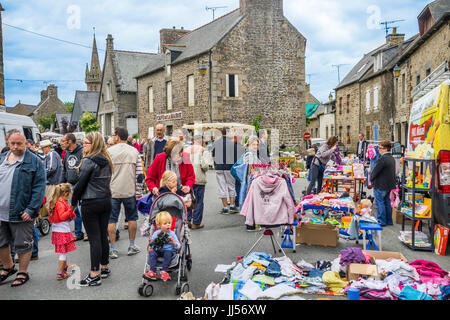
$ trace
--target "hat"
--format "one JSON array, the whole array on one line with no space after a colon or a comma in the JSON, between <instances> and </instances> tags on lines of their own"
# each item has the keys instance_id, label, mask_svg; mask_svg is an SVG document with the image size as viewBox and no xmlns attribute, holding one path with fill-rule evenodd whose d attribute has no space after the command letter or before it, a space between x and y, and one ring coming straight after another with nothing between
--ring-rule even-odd
<instances>
[{"instance_id":1,"label":"hat","mask_svg":"<svg viewBox=\"0 0 450 320\"><path fill-rule=\"evenodd\" d=\"M49 140L44 140L40 142L40 146L41 148L46 147L52 146L52 142Z\"/></svg>"}]
</instances>

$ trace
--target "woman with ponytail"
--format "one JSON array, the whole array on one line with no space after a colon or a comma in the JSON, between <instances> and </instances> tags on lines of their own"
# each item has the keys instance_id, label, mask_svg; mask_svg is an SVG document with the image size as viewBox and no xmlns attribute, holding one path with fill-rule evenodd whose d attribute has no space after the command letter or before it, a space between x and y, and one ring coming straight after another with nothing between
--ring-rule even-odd
<instances>
[{"instance_id":1,"label":"woman with ponytail","mask_svg":"<svg viewBox=\"0 0 450 320\"><path fill-rule=\"evenodd\" d=\"M52 197L49 204L49 220L52 224L52 243L55 247L55 252L60 254L58 264L57 279L62 280L67 278L70 276L66 270L71 266L67 264L67 253L76 250L75 239L70 230L70 221L74 219L76 215L68 203L72 195L71 184L64 183L56 186Z\"/></svg>"}]
</instances>

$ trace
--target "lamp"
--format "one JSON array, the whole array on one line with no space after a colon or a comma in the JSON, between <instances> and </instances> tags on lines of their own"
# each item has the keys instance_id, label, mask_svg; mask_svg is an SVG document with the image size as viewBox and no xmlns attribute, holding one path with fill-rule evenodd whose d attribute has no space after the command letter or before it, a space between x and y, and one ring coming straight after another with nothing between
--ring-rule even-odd
<instances>
[{"instance_id":1,"label":"lamp","mask_svg":"<svg viewBox=\"0 0 450 320\"><path fill-rule=\"evenodd\" d=\"M206 68L205 64L201 64L201 67L200 65L199 70L201 75L205 75L207 71L207 66Z\"/></svg>"},{"instance_id":2,"label":"lamp","mask_svg":"<svg viewBox=\"0 0 450 320\"><path fill-rule=\"evenodd\" d=\"M393 70L394 77L397 78L401 75L400 74L401 69L396 63L396 65Z\"/></svg>"},{"instance_id":3,"label":"lamp","mask_svg":"<svg viewBox=\"0 0 450 320\"><path fill-rule=\"evenodd\" d=\"M332 101L333 100L333 96L331 92L330 93L328 99L329 97L329 101Z\"/></svg>"}]
</instances>

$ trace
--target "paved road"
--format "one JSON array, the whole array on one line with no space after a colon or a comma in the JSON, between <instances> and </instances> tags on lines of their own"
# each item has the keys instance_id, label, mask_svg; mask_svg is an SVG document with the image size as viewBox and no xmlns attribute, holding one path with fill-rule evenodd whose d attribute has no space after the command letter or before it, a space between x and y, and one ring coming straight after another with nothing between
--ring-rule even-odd
<instances>
[{"instance_id":1,"label":"paved road","mask_svg":"<svg viewBox=\"0 0 450 320\"><path fill-rule=\"evenodd\" d=\"M22 287L11 288L8 281L0 286L0 299L48 299L81 300L104 299L177 299L175 292L175 281L165 283L159 282L155 284L155 291L151 298L141 298L136 291L140 283L146 256L144 252L147 244L147 238L138 235L136 241L143 251L135 256L127 256L126 251L128 246L127 233L120 224L121 232L121 238L118 242L120 258L110 261L111 276L98 287L75 289L69 289L66 281L56 281L57 256L51 243L49 235L41 238L39 242L39 260L31 262L29 269L31 280ZM249 250L260 234L245 232L244 217L239 215L233 215L225 216L217 214L220 208L220 204L217 198L217 187L213 170L208 175L208 183L205 199L204 229L192 230L192 243L193 265L192 270L188 273L190 290L196 297L203 296L206 287L212 282L221 282L223 274L213 272L217 264L230 264ZM450 270L450 259L428 252L412 251L401 244L397 237L400 229L399 225L386 228L383 232L383 251L401 251L410 262L416 259L424 259L436 262L445 270ZM295 253L290 249L285 249L286 254L296 263L302 259L314 264L318 260L334 260L342 249L356 246L353 241L346 241L341 239L337 248L299 245ZM88 272L90 264L89 259L89 246L87 242L77 242L78 249L69 255L69 263L79 265L83 276ZM264 239L255 250L274 254L269 239ZM300 179L293 185L297 198L305 188L306 180ZM308 300L316 296L303 295ZM143 221L141 217L139 224Z\"/></svg>"}]
</instances>

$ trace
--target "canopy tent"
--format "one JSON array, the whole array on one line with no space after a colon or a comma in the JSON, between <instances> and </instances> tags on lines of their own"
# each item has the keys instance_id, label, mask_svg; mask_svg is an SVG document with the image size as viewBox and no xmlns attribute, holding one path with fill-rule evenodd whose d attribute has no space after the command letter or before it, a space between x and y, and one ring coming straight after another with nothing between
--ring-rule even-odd
<instances>
[{"instance_id":1,"label":"canopy tent","mask_svg":"<svg viewBox=\"0 0 450 320\"><path fill-rule=\"evenodd\" d=\"M310 117L315 113L319 106L319 104L306 104L306 118L308 118Z\"/></svg>"},{"instance_id":2,"label":"canopy tent","mask_svg":"<svg viewBox=\"0 0 450 320\"><path fill-rule=\"evenodd\" d=\"M242 124L238 123L196 123L198 124L188 125L184 125L183 128L189 130L200 130L219 129L225 128L236 129L255 130L255 127L251 125Z\"/></svg>"},{"instance_id":3,"label":"canopy tent","mask_svg":"<svg viewBox=\"0 0 450 320\"><path fill-rule=\"evenodd\" d=\"M53 132L52 132L48 131L50 132L45 132L41 133L41 137L55 138L59 138L64 137L62 136L64 135L60 134Z\"/></svg>"}]
</instances>

